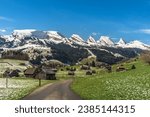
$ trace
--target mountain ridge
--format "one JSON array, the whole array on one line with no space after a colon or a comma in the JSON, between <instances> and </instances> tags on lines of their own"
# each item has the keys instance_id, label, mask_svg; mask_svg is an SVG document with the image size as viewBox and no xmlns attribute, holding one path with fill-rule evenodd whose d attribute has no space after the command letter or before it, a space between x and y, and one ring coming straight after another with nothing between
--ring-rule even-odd
<instances>
[{"instance_id":1,"label":"mountain ridge","mask_svg":"<svg viewBox=\"0 0 150 117\"><path fill-rule=\"evenodd\" d=\"M34 64L39 64L47 60L55 59L67 64L74 64L79 63L82 59L87 58L91 57L89 56L95 57L96 61L104 62L109 64L113 64L122 60L130 58L135 57L139 54L144 50L150 50L150 46L136 40L129 43L126 43L122 38L118 43L113 41L110 37L106 36L101 36L99 40L97 42L91 35L86 42L83 38L76 34L74 34L69 38L66 37L57 31L49 31L27 30L16 30L11 34L13 35L6 35L0 36L0 51L2 58L21 58L23 57L19 55L24 55L26 59L27 58Z\"/></svg>"},{"instance_id":2,"label":"mountain ridge","mask_svg":"<svg viewBox=\"0 0 150 117\"><path fill-rule=\"evenodd\" d=\"M36 40L39 41L45 45L47 44L45 43L50 43L50 42L58 44L59 43L63 43L72 45L73 44L83 46L102 46L113 47L117 47L130 48L134 47L133 48L148 49L150 48L150 46L145 44L141 42L136 40L137 41L131 41L133 42L126 43L124 39L120 38L122 39L118 40L120 41L115 43L110 37L106 36L101 36L99 40L96 41L92 36L88 36L90 37L85 41L83 38L76 34L74 34L69 38L66 37L57 31L40 31L33 29L27 29L23 30L14 30L12 33L12 35L6 35L0 36L0 45L2 48L4 44L5 46L3 47L8 47L8 48L12 47L10 45L13 47L21 46L23 45L21 41L24 40L26 40L27 43L24 44L32 43L33 41L35 42ZM8 44L9 46L6 45ZM12 43L10 44L8 43ZM39 45L41 45L40 43ZM19 44L20 43L22 44Z\"/></svg>"}]
</instances>

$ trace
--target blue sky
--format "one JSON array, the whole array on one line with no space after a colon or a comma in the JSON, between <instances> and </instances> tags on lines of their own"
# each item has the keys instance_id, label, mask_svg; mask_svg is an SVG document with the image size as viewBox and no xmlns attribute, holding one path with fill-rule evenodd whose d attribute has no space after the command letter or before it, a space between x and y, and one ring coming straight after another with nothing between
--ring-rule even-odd
<instances>
[{"instance_id":1,"label":"blue sky","mask_svg":"<svg viewBox=\"0 0 150 117\"><path fill-rule=\"evenodd\" d=\"M49 30L55 30L60 32L66 36L69 37L74 33L78 34L86 40L91 34L97 39L102 35L110 36L112 38L117 41L121 37L126 38L124 39L128 41L135 40L139 40L150 44L150 0L0 0L0 34L9 34L12 30L17 29L26 29Z\"/></svg>"}]
</instances>

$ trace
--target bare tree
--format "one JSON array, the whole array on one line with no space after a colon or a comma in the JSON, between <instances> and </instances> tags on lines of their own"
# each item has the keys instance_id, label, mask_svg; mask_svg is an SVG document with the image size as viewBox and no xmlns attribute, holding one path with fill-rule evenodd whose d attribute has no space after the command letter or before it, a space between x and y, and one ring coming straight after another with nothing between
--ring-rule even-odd
<instances>
[{"instance_id":1,"label":"bare tree","mask_svg":"<svg viewBox=\"0 0 150 117\"><path fill-rule=\"evenodd\" d=\"M141 54L141 58L144 62L149 64L150 66L150 51L145 51Z\"/></svg>"}]
</instances>

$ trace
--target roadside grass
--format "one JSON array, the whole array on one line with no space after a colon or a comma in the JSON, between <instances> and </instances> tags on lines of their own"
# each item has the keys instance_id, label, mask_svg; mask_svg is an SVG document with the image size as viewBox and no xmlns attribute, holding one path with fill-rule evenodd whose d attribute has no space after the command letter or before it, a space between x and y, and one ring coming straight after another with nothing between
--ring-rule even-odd
<instances>
[{"instance_id":1,"label":"roadside grass","mask_svg":"<svg viewBox=\"0 0 150 117\"><path fill-rule=\"evenodd\" d=\"M10 78L8 81L8 88L6 88L6 79L4 78L0 78L0 100L16 100L21 99L32 92L33 91L39 87L39 80L35 79L27 78ZM57 81L42 80L41 85L44 85L55 82Z\"/></svg>"},{"instance_id":2,"label":"roadside grass","mask_svg":"<svg viewBox=\"0 0 150 117\"><path fill-rule=\"evenodd\" d=\"M118 65L114 65L113 68L113 72L111 73L101 72L96 75L92 76L84 77L76 77L71 87L73 90L75 92L81 96L81 98L85 99L96 100L149 100L150 98L150 66L146 64L139 60L138 61L126 62L122 63L124 66L130 70L123 72L115 72L115 70ZM135 67L136 65L136 69L132 70L131 71L131 67L134 63Z\"/></svg>"}]
</instances>

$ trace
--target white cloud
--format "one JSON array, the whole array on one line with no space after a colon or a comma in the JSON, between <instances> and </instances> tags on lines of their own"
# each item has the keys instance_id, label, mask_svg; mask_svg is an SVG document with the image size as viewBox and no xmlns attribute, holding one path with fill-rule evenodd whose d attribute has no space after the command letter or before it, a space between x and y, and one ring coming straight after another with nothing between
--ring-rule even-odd
<instances>
[{"instance_id":1,"label":"white cloud","mask_svg":"<svg viewBox=\"0 0 150 117\"><path fill-rule=\"evenodd\" d=\"M141 29L136 32L138 32L148 34L150 34L150 29Z\"/></svg>"},{"instance_id":2,"label":"white cloud","mask_svg":"<svg viewBox=\"0 0 150 117\"><path fill-rule=\"evenodd\" d=\"M4 29L0 29L0 32L5 33L7 31Z\"/></svg>"},{"instance_id":3,"label":"white cloud","mask_svg":"<svg viewBox=\"0 0 150 117\"><path fill-rule=\"evenodd\" d=\"M137 30L124 31L119 31L119 32L127 34L133 33L137 33L150 34L150 29L139 29Z\"/></svg>"}]
</instances>

